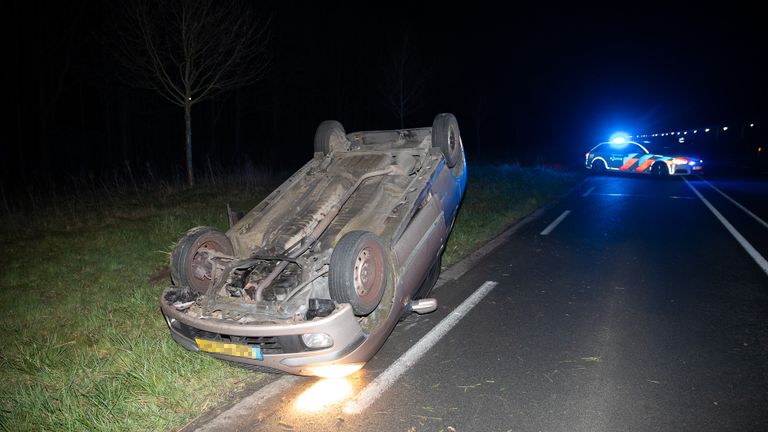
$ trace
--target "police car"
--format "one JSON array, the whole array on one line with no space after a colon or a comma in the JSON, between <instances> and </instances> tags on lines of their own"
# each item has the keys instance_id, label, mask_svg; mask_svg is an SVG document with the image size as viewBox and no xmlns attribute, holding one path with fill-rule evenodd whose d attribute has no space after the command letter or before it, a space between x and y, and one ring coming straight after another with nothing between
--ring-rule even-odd
<instances>
[{"instance_id":1,"label":"police car","mask_svg":"<svg viewBox=\"0 0 768 432\"><path fill-rule=\"evenodd\" d=\"M651 174L662 177L672 175L684 175L699 174L703 172L703 161L697 158L678 156L667 156L651 153L641 144L620 138L615 138L608 142L600 143L585 154L585 167L596 173L603 173L607 171L634 173Z\"/></svg>"}]
</instances>

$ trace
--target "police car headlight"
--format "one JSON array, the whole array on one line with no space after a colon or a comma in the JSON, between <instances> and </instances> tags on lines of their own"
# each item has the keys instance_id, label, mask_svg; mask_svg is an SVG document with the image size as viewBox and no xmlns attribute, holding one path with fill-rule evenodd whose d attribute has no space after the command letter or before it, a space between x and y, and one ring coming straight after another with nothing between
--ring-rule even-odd
<instances>
[{"instance_id":1,"label":"police car headlight","mask_svg":"<svg viewBox=\"0 0 768 432\"><path fill-rule=\"evenodd\" d=\"M673 161L674 164L679 165L684 165L689 163L689 160L685 158L674 158Z\"/></svg>"}]
</instances>

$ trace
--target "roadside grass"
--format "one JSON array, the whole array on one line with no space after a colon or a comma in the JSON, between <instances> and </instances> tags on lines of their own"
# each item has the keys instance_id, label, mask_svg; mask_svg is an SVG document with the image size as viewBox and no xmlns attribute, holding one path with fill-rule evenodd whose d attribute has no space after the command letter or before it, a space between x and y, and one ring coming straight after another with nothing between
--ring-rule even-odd
<instances>
[{"instance_id":1,"label":"roadside grass","mask_svg":"<svg viewBox=\"0 0 768 432\"><path fill-rule=\"evenodd\" d=\"M226 228L225 204L230 201L235 209L250 209L278 184L274 181L259 185L235 186L236 182L205 186L191 191L166 187L105 195L91 194L72 195L37 207L34 213L20 211L0 218L0 242L6 255L0 274L0 395L0 429L12 431L43 430L176 430L205 410L220 403L247 384L263 378L261 374L234 367L204 355L188 352L171 339L157 304L160 293L169 280L162 271L176 239L191 226L204 225ZM466 197L447 247L444 264L455 262L513 222L560 195L578 180L578 175L543 169L531 169L508 166L471 167Z\"/></svg>"}]
</instances>

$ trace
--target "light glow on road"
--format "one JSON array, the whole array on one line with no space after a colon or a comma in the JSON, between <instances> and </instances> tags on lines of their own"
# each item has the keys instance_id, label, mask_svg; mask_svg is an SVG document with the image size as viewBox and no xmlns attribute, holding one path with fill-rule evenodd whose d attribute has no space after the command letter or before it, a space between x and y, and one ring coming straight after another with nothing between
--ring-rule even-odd
<instances>
[{"instance_id":1,"label":"light glow on road","mask_svg":"<svg viewBox=\"0 0 768 432\"><path fill-rule=\"evenodd\" d=\"M349 380L342 378L333 378L331 379L323 379L317 382L299 396L294 405L295 409L301 412L310 413L316 413L324 410L331 406L342 402L349 398L353 392L353 387Z\"/></svg>"}]
</instances>

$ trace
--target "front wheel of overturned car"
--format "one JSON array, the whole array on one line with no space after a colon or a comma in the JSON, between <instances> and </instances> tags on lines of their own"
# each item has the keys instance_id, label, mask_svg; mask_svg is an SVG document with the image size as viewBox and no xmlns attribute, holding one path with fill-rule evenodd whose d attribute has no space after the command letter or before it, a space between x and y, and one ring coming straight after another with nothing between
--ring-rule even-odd
<instances>
[{"instance_id":1,"label":"front wheel of overturned car","mask_svg":"<svg viewBox=\"0 0 768 432\"><path fill-rule=\"evenodd\" d=\"M436 116L433 122L432 129L432 146L440 148L445 158L447 166L451 168L458 162L461 157L461 138L457 120L453 114L447 113L441 113Z\"/></svg>"},{"instance_id":2,"label":"front wheel of overturned car","mask_svg":"<svg viewBox=\"0 0 768 432\"><path fill-rule=\"evenodd\" d=\"M349 303L357 316L365 316L374 311L381 301L390 278L388 254L383 242L379 237L369 231L351 231L343 236L338 242L331 255L328 283L331 298L340 303Z\"/></svg>"},{"instance_id":3,"label":"front wheel of overturned car","mask_svg":"<svg viewBox=\"0 0 768 432\"><path fill-rule=\"evenodd\" d=\"M176 286L189 286L194 292L205 293L212 284L215 271L215 267L210 258L217 256L233 256L232 244L225 234L211 227L202 226L194 228L186 232L178 241L171 255L170 265L172 281Z\"/></svg>"}]
</instances>

